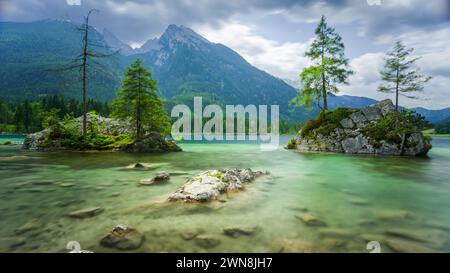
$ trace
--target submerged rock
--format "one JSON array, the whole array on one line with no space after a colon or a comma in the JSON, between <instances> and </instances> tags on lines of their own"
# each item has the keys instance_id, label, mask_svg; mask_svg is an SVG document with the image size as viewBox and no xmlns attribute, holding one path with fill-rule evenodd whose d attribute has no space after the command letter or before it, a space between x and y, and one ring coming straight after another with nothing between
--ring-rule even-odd
<instances>
[{"instance_id":1,"label":"submerged rock","mask_svg":"<svg viewBox=\"0 0 450 273\"><path fill-rule=\"evenodd\" d=\"M400 239L389 239L384 241L385 244L395 252L406 253L434 253L438 252L438 251L427 246L419 243Z\"/></svg>"},{"instance_id":2,"label":"submerged rock","mask_svg":"<svg viewBox=\"0 0 450 273\"><path fill-rule=\"evenodd\" d=\"M237 191L245 189L245 184L251 182L257 177L268 174L267 172L253 171L250 169L224 169L222 170L209 170L199 174L191 178L179 189L169 197L169 200L174 201L178 200L191 201L205 201L217 199L220 195L230 191Z\"/></svg>"},{"instance_id":3,"label":"submerged rock","mask_svg":"<svg viewBox=\"0 0 450 273\"><path fill-rule=\"evenodd\" d=\"M135 229L131 227L126 225L120 224L115 227L111 232L101 239L100 244L106 247L113 247L122 250L130 250L139 248L142 244L144 240L144 235Z\"/></svg>"},{"instance_id":4,"label":"submerged rock","mask_svg":"<svg viewBox=\"0 0 450 273\"><path fill-rule=\"evenodd\" d=\"M391 100L385 100L361 109L339 108L333 111L327 111L320 114L317 119L308 121L296 137L294 145L290 144L290 148L305 151L315 151L334 152L354 154L369 154L415 156L421 155L425 155L431 148L430 140L423 135L420 129L416 128L411 118L403 113L397 112Z\"/></svg>"},{"instance_id":5,"label":"submerged rock","mask_svg":"<svg viewBox=\"0 0 450 273\"><path fill-rule=\"evenodd\" d=\"M74 218L78 218L82 219L92 217L97 215L103 212L104 210L103 208L99 207L89 207L91 208L86 208L75 211L72 212L68 214L68 216Z\"/></svg>"},{"instance_id":6,"label":"submerged rock","mask_svg":"<svg viewBox=\"0 0 450 273\"><path fill-rule=\"evenodd\" d=\"M378 219L382 220L391 221L401 221L405 220L412 219L414 218L414 214L411 212L404 210L398 210L392 209L394 210L383 210L378 212L377 215Z\"/></svg>"},{"instance_id":7,"label":"submerged rock","mask_svg":"<svg viewBox=\"0 0 450 273\"><path fill-rule=\"evenodd\" d=\"M258 231L258 227L256 226L231 226L229 227L225 227L223 230L225 235L232 237L239 237L240 235L244 235L249 236L254 234Z\"/></svg>"},{"instance_id":8,"label":"submerged rock","mask_svg":"<svg viewBox=\"0 0 450 273\"><path fill-rule=\"evenodd\" d=\"M170 178L170 177L169 173L165 172L160 172L159 174L154 177L150 179L145 179L140 181L139 184L142 185L148 185L157 184L163 182L167 182Z\"/></svg>"},{"instance_id":9,"label":"submerged rock","mask_svg":"<svg viewBox=\"0 0 450 273\"><path fill-rule=\"evenodd\" d=\"M314 216L312 214L306 213L300 216L295 216L309 226L319 227L323 227L327 226L326 223L318 219Z\"/></svg>"},{"instance_id":10,"label":"submerged rock","mask_svg":"<svg viewBox=\"0 0 450 273\"><path fill-rule=\"evenodd\" d=\"M201 247L206 248L212 248L220 244L221 241L216 237L213 235L209 234L205 234L203 235L199 235L195 237L195 243Z\"/></svg>"},{"instance_id":11,"label":"submerged rock","mask_svg":"<svg viewBox=\"0 0 450 273\"><path fill-rule=\"evenodd\" d=\"M29 232L29 231L33 231L42 227L43 225L43 224L39 219L35 218L26 223L17 229L15 230L15 234L19 234L18 235Z\"/></svg>"},{"instance_id":12,"label":"submerged rock","mask_svg":"<svg viewBox=\"0 0 450 273\"><path fill-rule=\"evenodd\" d=\"M323 252L323 249L317 245L310 241L298 240L282 239L280 240L276 240L272 243L272 247L271 247L274 252L291 253L310 253Z\"/></svg>"}]
</instances>

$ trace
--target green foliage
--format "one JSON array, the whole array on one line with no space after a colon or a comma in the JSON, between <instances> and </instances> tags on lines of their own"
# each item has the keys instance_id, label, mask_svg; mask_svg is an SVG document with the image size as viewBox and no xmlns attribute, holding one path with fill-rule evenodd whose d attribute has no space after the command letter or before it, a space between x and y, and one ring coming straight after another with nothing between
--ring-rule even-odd
<instances>
[{"instance_id":1,"label":"green foliage","mask_svg":"<svg viewBox=\"0 0 450 273\"><path fill-rule=\"evenodd\" d=\"M151 76L152 74L141 65L142 60L138 59L132 63L126 74L121 90L117 93L118 97L113 102L114 108L113 117L120 119L129 119L134 126L134 134L137 139L142 138L146 132L153 131L164 133L168 133L170 129L170 121L164 109L164 104L162 99L158 97L157 92L158 92L156 82Z\"/></svg>"},{"instance_id":2,"label":"green foliage","mask_svg":"<svg viewBox=\"0 0 450 273\"><path fill-rule=\"evenodd\" d=\"M392 93L396 93L396 108L398 111L398 101L399 95L406 96L404 97L415 99L416 97L403 94L405 93L416 92L420 92L424 90L424 84L428 82L431 78L431 77L420 74L419 70L411 68L418 59L410 57L414 49L412 48L407 48L401 41L397 41L392 51L388 52L384 67L384 70L380 71L381 76L384 83L378 87L378 92Z\"/></svg>"},{"instance_id":3,"label":"green foliage","mask_svg":"<svg viewBox=\"0 0 450 273\"><path fill-rule=\"evenodd\" d=\"M4 142L3 145L10 145L13 143L9 140L8 140Z\"/></svg>"},{"instance_id":4,"label":"green foliage","mask_svg":"<svg viewBox=\"0 0 450 273\"><path fill-rule=\"evenodd\" d=\"M327 26L326 19L323 15L321 20L315 31L316 37L306 55L314 62L314 65L304 69L300 75L301 81L303 85L294 101L298 104L306 105L310 104L315 100L320 108L320 101L323 100L322 109L328 110L327 95L331 93L336 93L339 91L337 85L340 84L347 84L347 77L353 73L348 67L348 60L344 54L344 45L340 36L334 28Z\"/></svg>"},{"instance_id":5,"label":"green foliage","mask_svg":"<svg viewBox=\"0 0 450 273\"><path fill-rule=\"evenodd\" d=\"M404 137L412 133L421 132L420 128L416 127L416 124L414 124L414 117L412 118L409 114L397 112L389 113L382 118L376 122L370 123L364 127L361 131L363 134L371 138L372 143L376 148L381 146L380 141L384 140L390 143L401 144Z\"/></svg>"},{"instance_id":6,"label":"green foliage","mask_svg":"<svg viewBox=\"0 0 450 273\"><path fill-rule=\"evenodd\" d=\"M436 124L435 128L435 132L438 134L450 134L450 118L448 118Z\"/></svg>"},{"instance_id":7,"label":"green foliage","mask_svg":"<svg viewBox=\"0 0 450 273\"><path fill-rule=\"evenodd\" d=\"M338 108L333 111L325 111L321 112L317 118L309 121L305 124L301 130L301 138L309 138L314 137L320 134L327 135L334 131L337 128L342 128L340 121L350 116L353 112L353 110L348 108Z\"/></svg>"},{"instance_id":8,"label":"green foliage","mask_svg":"<svg viewBox=\"0 0 450 273\"><path fill-rule=\"evenodd\" d=\"M44 97L38 101L32 102L26 101L19 104L12 104L4 102L0 100L0 132L15 133L26 133L37 132L50 125L49 122L52 123L58 120L65 120L80 116L82 112L82 103L73 99L67 99L57 96L53 96L49 97ZM93 100L88 100L88 109L93 110L103 116L107 116L111 113L110 106L106 103Z\"/></svg>"},{"instance_id":9,"label":"green foliage","mask_svg":"<svg viewBox=\"0 0 450 273\"><path fill-rule=\"evenodd\" d=\"M297 144L297 142L295 138L292 138L288 143L286 147L288 148L286 149L295 149Z\"/></svg>"}]
</instances>

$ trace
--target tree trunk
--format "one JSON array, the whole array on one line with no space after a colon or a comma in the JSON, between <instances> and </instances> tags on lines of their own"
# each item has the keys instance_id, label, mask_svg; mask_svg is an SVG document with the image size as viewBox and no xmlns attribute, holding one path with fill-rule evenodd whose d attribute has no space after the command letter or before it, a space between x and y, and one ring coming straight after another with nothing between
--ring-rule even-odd
<instances>
[{"instance_id":1,"label":"tree trunk","mask_svg":"<svg viewBox=\"0 0 450 273\"><path fill-rule=\"evenodd\" d=\"M399 69L397 64L396 79L396 100L395 107L396 111L398 111L398 107L399 93Z\"/></svg>"},{"instance_id":2,"label":"tree trunk","mask_svg":"<svg viewBox=\"0 0 450 273\"><path fill-rule=\"evenodd\" d=\"M141 137L141 100L140 95L141 97L141 74L142 73L138 72L138 91L137 106L137 110L136 125L136 129L137 139L140 139Z\"/></svg>"},{"instance_id":3,"label":"tree trunk","mask_svg":"<svg viewBox=\"0 0 450 273\"><path fill-rule=\"evenodd\" d=\"M322 42L321 58L322 74L322 87L323 105L323 109L324 111L328 110L327 99L326 85L325 74L324 60L325 48L324 42ZM323 32L322 35L323 36L324 36Z\"/></svg>"},{"instance_id":4,"label":"tree trunk","mask_svg":"<svg viewBox=\"0 0 450 273\"><path fill-rule=\"evenodd\" d=\"M82 70L83 86L83 119L82 130L83 138L87 137L86 136L87 128L87 57L88 53L87 49L88 45L88 26L89 14L86 18L85 25L84 39L83 52Z\"/></svg>"}]
</instances>

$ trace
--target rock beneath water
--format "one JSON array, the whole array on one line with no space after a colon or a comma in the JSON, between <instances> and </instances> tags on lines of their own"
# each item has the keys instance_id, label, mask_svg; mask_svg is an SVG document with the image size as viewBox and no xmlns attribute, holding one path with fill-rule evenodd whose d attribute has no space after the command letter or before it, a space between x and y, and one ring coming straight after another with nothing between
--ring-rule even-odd
<instances>
[{"instance_id":1,"label":"rock beneath water","mask_svg":"<svg viewBox=\"0 0 450 273\"><path fill-rule=\"evenodd\" d=\"M390 229L387 229L384 233L387 235L396 237L413 241L424 243L429 243L430 241L429 239L425 238L420 234L411 230L398 228L394 228Z\"/></svg>"},{"instance_id":2,"label":"rock beneath water","mask_svg":"<svg viewBox=\"0 0 450 273\"><path fill-rule=\"evenodd\" d=\"M404 253L435 253L439 251L433 249L429 247L416 242L414 242L398 239L389 239L384 241L385 244L395 252Z\"/></svg>"},{"instance_id":3,"label":"rock beneath water","mask_svg":"<svg viewBox=\"0 0 450 273\"><path fill-rule=\"evenodd\" d=\"M199 235L195 237L195 243L201 247L206 248L212 248L220 244L220 240L216 237L213 235L209 234L205 234L203 235Z\"/></svg>"},{"instance_id":4,"label":"rock beneath water","mask_svg":"<svg viewBox=\"0 0 450 273\"><path fill-rule=\"evenodd\" d=\"M9 248L9 249L13 249L17 247L25 245L27 241L26 240L25 238L19 237L10 237L8 238L1 238L0 241L0 246L3 247L5 246Z\"/></svg>"},{"instance_id":5,"label":"rock beneath water","mask_svg":"<svg viewBox=\"0 0 450 273\"><path fill-rule=\"evenodd\" d=\"M232 237L239 237L240 235L244 235L249 236L254 234L258 231L258 227L256 226L231 226L229 227L225 227L223 230L225 235Z\"/></svg>"},{"instance_id":6,"label":"rock beneath water","mask_svg":"<svg viewBox=\"0 0 450 273\"><path fill-rule=\"evenodd\" d=\"M129 250L138 249L142 244L144 240L144 235L138 231L134 228L126 225L120 224L115 227L114 229L101 239L100 244L106 247L116 248L120 250Z\"/></svg>"},{"instance_id":7,"label":"rock beneath water","mask_svg":"<svg viewBox=\"0 0 450 273\"><path fill-rule=\"evenodd\" d=\"M301 205L290 205L286 207L291 210L303 212L307 212L308 210L305 206Z\"/></svg>"},{"instance_id":8,"label":"rock beneath water","mask_svg":"<svg viewBox=\"0 0 450 273\"><path fill-rule=\"evenodd\" d=\"M354 232L344 229L336 229L329 228L319 231L320 236L329 238L346 239L352 239L356 236Z\"/></svg>"},{"instance_id":9,"label":"rock beneath water","mask_svg":"<svg viewBox=\"0 0 450 273\"><path fill-rule=\"evenodd\" d=\"M154 177L150 179L141 180L139 184L142 185L148 185L157 184L163 182L167 182L170 178L170 177L169 173L165 172L160 172L159 174Z\"/></svg>"},{"instance_id":10,"label":"rock beneath water","mask_svg":"<svg viewBox=\"0 0 450 273\"><path fill-rule=\"evenodd\" d=\"M353 198L349 200L349 203L356 206L364 206L368 205L368 202L366 200L359 198Z\"/></svg>"},{"instance_id":11,"label":"rock beneath water","mask_svg":"<svg viewBox=\"0 0 450 273\"><path fill-rule=\"evenodd\" d=\"M419 128L415 128L415 126L409 117L403 113L397 112L391 100L385 100L376 104L360 109L339 108L333 111L322 112L317 119L309 121L300 131L296 138L296 142L293 148L304 151L313 151L334 152L354 154L369 154L413 156L425 155L431 148L430 140L423 135Z\"/></svg>"},{"instance_id":12,"label":"rock beneath water","mask_svg":"<svg viewBox=\"0 0 450 273\"><path fill-rule=\"evenodd\" d=\"M153 165L151 164L142 163L136 162L136 163L129 165L124 168L129 169L134 169L143 170L153 168Z\"/></svg>"},{"instance_id":13,"label":"rock beneath water","mask_svg":"<svg viewBox=\"0 0 450 273\"><path fill-rule=\"evenodd\" d=\"M73 183L61 183L60 186L65 188L70 187L72 187L76 185Z\"/></svg>"},{"instance_id":14,"label":"rock beneath water","mask_svg":"<svg viewBox=\"0 0 450 273\"><path fill-rule=\"evenodd\" d=\"M68 214L69 217L82 219L92 217L97 215L103 212L104 210L103 208L99 207L88 207L90 208L79 209L81 210L74 211Z\"/></svg>"},{"instance_id":15,"label":"rock beneath water","mask_svg":"<svg viewBox=\"0 0 450 273\"><path fill-rule=\"evenodd\" d=\"M381 220L392 221L402 221L412 219L414 218L414 214L408 211L402 210L384 210L377 213L377 218Z\"/></svg>"},{"instance_id":16,"label":"rock beneath water","mask_svg":"<svg viewBox=\"0 0 450 273\"><path fill-rule=\"evenodd\" d=\"M314 216L312 214L306 213L300 216L295 216L299 219L303 221L306 225L310 226L319 227L323 227L327 226L326 223L318 219Z\"/></svg>"},{"instance_id":17,"label":"rock beneath water","mask_svg":"<svg viewBox=\"0 0 450 273\"><path fill-rule=\"evenodd\" d=\"M274 252L291 253L312 253L323 252L323 249L317 245L312 242L308 241L298 240L282 239L280 240L275 240L272 244L272 248Z\"/></svg>"},{"instance_id":18,"label":"rock beneath water","mask_svg":"<svg viewBox=\"0 0 450 273\"><path fill-rule=\"evenodd\" d=\"M19 234L18 235L41 228L43 225L41 221L39 219L35 218L28 222L23 225L17 229L15 230L15 234Z\"/></svg>"},{"instance_id":19,"label":"rock beneath water","mask_svg":"<svg viewBox=\"0 0 450 273\"><path fill-rule=\"evenodd\" d=\"M201 231L199 230L186 230L188 231L184 231L179 235L185 240L191 240L193 239L201 233Z\"/></svg>"},{"instance_id":20,"label":"rock beneath water","mask_svg":"<svg viewBox=\"0 0 450 273\"><path fill-rule=\"evenodd\" d=\"M191 178L179 189L169 197L169 200L174 201L178 200L191 201L204 201L215 200L222 194L227 192L243 190L245 188L245 184L251 182L259 176L268 174L267 172L253 171L250 169L224 169L222 170L209 170L199 174Z\"/></svg>"}]
</instances>

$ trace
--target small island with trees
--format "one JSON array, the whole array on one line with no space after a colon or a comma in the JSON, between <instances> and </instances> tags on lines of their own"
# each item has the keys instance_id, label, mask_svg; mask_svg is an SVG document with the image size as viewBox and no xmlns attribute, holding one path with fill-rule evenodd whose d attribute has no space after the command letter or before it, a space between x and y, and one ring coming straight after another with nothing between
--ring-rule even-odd
<instances>
[{"instance_id":1,"label":"small island with trees","mask_svg":"<svg viewBox=\"0 0 450 273\"><path fill-rule=\"evenodd\" d=\"M113 111L110 118L103 117L94 112L86 113L85 117L74 118L73 116L67 115L61 120L58 115L58 110L54 109L48 113L43 121L44 130L27 136L24 142L23 148L29 150L51 151L60 150L115 150L137 152L153 152L182 151L173 141L166 138L170 128L170 120L164 109L164 102L157 94L157 88L156 81L151 77L151 73L141 66L142 61L139 59L132 63L126 74L122 87L112 105Z\"/></svg>"},{"instance_id":2,"label":"small island with trees","mask_svg":"<svg viewBox=\"0 0 450 273\"><path fill-rule=\"evenodd\" d=\"M415 98L404 93L417 92L423 91L425 83L432 78L423 75L411 67L418 58L410 58L413 49L405 47L400 40L396 43L392 51L387 54L384 70L380 72L384 83L378 87L378 91L388 93L395 93L395 105L388 99L361 109L339 108L332 111L328 110L327 95L339 92L337 84L348 84L346 80L353 72L348 67L348 61L345 57L342 39L335 29L327 25L326 19L323 15L315 33L317 37L313 42L310 49L306 54L314 63L300 74L303 85L294 101L298 105L306 105L316 102L318 107L323 109L317 118L309 121L303 126L297 136L288 143L287 148L305 151L338 152L342 153L359 154L399 155L410 156L426 155L431 148L430 138L421 132L426 128L427 123L422 116L407 110L400 110L398 101L400 95L410 98Z\"/></svg>"}]
</instances>

